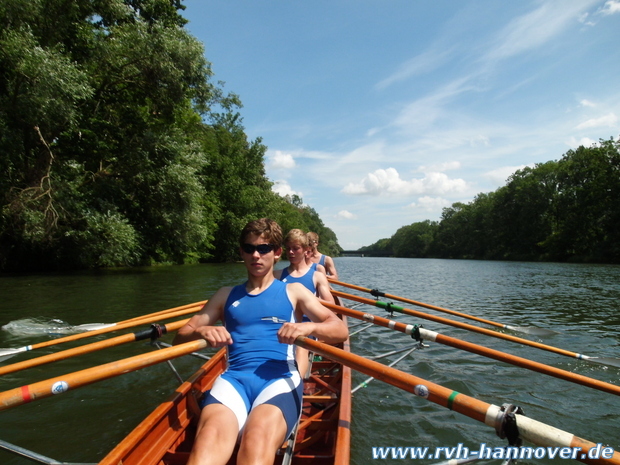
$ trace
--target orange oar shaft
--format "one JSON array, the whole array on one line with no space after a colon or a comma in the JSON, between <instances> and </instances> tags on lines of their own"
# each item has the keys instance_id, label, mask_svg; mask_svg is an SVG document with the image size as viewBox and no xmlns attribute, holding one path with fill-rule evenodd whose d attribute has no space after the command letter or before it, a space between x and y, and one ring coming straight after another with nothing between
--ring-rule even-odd
<instances>
[{"instance_id":1,"label":"orange oar shaft","mask_svg":"<svg viewBox=\"0 0 620 465\"><path fill-rule=\"evenodd\" d=\"M51 346L66 342L74 341L94 336L137 326L141 324L147 324L155 322L163 318L168 319L186 315L192 313L197 312L204 304L204 302L197 303L185 306L180 310L172 309L168 311L162 315L159 311L155 314L137 318L118 323L113 326L101 329L76 334L38 343L28 346L30 350Z\"/></svg>"},{"instance_id":2,"label":"orange oar shaft","mask_svg":"<svg viewBox=\"0 0 620 465\"><path fill-rule=\"evenodd\" d=\"M27 385L0 393L0 411L19 405L56 394L64 393L69 390L150 366L206 348L208 343L203 339L202 339L155 351L83 370L67 374L66 375Z\"/></svg>"},{"instance_id":3,"label":"orange oar shaft","mask_svg":"<svg viewBox=\"0 0 620 465\"><path fill-rule=\"evenodd\" d=\"M440 316L432 315L419 311L405 308L379 301L349 294L343 292L332 290L332 294L352 300L381 308L391 311L395 311L431 321L487 335L493 337L534 347L558 354L575 358L582 359L584 355L573 352L541 343L480 327L448 319Z\"/></svg>"},{"instance_id":4,"label":"orange oar shaft","mask_svg":"<svg viewBox=\"0 0 620 465\"><path fill-rule=\"evenodd\" d=\"M197 307L202 307L208 301L204 300L206 301L197 302L160 311L145 315L134 317L130 319L115 323L118 325L122 324L129 323L146 318L165 315L166 314Z\"/></svg>"},{"instance_id":5,"label":"orange oar shaft","mask_svg":"<svg viewBox=\"0 0 620 465\"><path fill-rule=\"evenodd\" d=\"M344 282L328 279L331 283L339 285L364 292L370 293L374 295L396 300L422 307L446 313L476 321L489 325L505 329L509 329L509 326L504 324L467 314L453 310L440 307L393 295L366 288Z\"/></svg>"},{"instance_id":6,"label":"orange oar shaft","mask_svg":"<svg viewBox=\"0 0 620 465\"><path fill-rule=\"evenodd\" d=\"M117 346L122 344L150 338L152 333L152 329L137 333L130 333L74 348L24 361L1 367L0 368L0 376L11 373L53 362L111 347ZM186 319L164 325L163 329L163 333L174 331L178 329L189 320Z\"/></svg>"},{"instance_id":7,"label":"orange oar shaft","mask_svg":"<svg viewBox=\"0 0 620 465\"><path fill-rule=\"evenodd\" d=\"M507 363L578 384L616 395L620 395L620 386L608 383L534 361L468 342L421 328L417 328L421 339L436 342ZM416 327L370 314L324 302L323 305L339 313L395 330L411 335L416 331Z\"/></svg>"},{"instance_id":8,"label":"orange oar shaft","mask_svg":"<svg viewBox=\"0 0 620 465\"><path fill-rule=\"evenodd\" d=\"M501 415L501 407L484 402L450 389L385 365L322 343L300 336L294 343L299 346L335 361L348 366L360 372L450 409L493 427L499 429L497 422ZM517 426L521 437L528 441L541 446L580 448L584 455L579 454L574 458L585 463L600 464L620 464L620 452L613 452L611 458L603 457L596 459L589 459L587 455L590 449L595 449L598 445L590 441L578 437L572 434L521 415L517 413Z\"/></svg>"}]
</instances>

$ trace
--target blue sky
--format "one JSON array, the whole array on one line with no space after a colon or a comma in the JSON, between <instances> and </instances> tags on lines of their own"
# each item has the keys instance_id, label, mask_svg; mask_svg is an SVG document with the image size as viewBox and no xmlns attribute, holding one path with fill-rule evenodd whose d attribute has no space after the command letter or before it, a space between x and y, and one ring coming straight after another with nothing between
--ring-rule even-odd
<instances>
[{"instance_id":1,"label":"blue sky","mask_svg":"<svg viewBox=\"0 0 620 465\"><path fill-rule=\"evenodd\" d=\"M249 139L261 137L268 148L265 161L267 174L279 194L297 194L318 212L323 222L335 232L343 249L354 249L392 235L402 226L427 219L440 220L442 209L456 202L470 202L478 193L494 191L505 184L508 176L519 168L558 159L570 149L620 135L620 0L455 1L373 0L260 1L254 0L185 0L188 30L205 45L206 58L213 64L214 80L224 81L226 90L238 94L245 106L240 110Z\"/></svg>"}]
</instances>

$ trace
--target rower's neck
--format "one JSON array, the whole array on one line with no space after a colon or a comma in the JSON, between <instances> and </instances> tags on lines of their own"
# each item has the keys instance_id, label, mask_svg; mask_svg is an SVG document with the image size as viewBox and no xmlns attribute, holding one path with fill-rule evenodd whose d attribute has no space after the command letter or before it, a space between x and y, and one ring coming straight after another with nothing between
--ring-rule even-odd
<instances>
[{"instance_id":1,"label":"rower's neck","mask_svg":"<svg viewBox=\"0 0 620 465\"><path fill-rule=\"evenodd\" d=\"M295 272L302 275L306 273L310 268L310 265L304 260L301 261L297 263L293 263L291 262L288 268L289 274Z\"/></svg>"},{"instance_id":2,"label":"rower's neck","mask_svg":"<svg viewBox=\"0 0 620 465\"><path fill-rule=\"evenodd\" d=\"M275 279L273 273L269 273L263 276L249 276L248 280L246 283L246 291L250 294L259 294L266 290L273 282Z\"/></svg>"}]
</instances>

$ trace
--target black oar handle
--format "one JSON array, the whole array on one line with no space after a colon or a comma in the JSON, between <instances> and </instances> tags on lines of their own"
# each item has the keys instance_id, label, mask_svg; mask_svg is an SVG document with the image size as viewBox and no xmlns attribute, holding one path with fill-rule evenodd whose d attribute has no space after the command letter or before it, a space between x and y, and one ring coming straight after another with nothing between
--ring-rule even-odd
<instances>
[{"instance_id":1,"label":"black oar handle","mask_svg":"<svg viewBox=\"0 0 620 465\"><path fill-rule=\"evenodd\" d=\"M370 294L376 297L385 297L386 294L383 292L376 289L372 289L371 291L370 289Z\"/></svg>"},{"instance_id":2,"label":"black oar handle","mask_svg":"<svg viewBox=\"0 0 620 465\"><path fill-rule=\"evenodd\" d=\"M153 341L161 337L167 333L167 329L165 325L152 324L150 328L146 330L141 331L134 333L136 341L150 339Z\"/></svg>"}]
</instances>

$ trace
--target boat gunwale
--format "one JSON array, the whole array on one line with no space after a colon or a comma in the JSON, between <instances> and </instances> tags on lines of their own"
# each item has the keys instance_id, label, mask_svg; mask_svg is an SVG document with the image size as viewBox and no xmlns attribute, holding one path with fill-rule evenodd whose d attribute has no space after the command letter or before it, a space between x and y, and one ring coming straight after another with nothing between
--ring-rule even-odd
<instances>
[{"instance_id":1,"label":"boat gunwale","mask_svg":"<svg viewBox=\"0 0 620 465\"><path fill-rule=\"evenodd\" d=\"M209 360L205 363L189 378L184 382L170 395L168 399L160 404L144 419L101 461L99 465L121 465L141 464L144 460L132 461L127 457L132 457L141 450L153 451L156 447L161 453L161 457L168 449L168 444L174 443L185 430L197 412L192 412L193 408L188 404L191 391L199 389L201 392L213 383L215 379L226 368L226 349L221 349ZM183 419L177 417L180 427L174 430L179 433L170 435L173 439L166 441L162 441L160 436L156 436L156 440L146 441L153 436L155 429L162 425L166 417L172 414L173 410L188 412ZM173 423L169 424L165 431L173 430ZM158 442L164 443L166 447L158 446ZM136 454L143 457L149 454Z\"/></svg>"}]
</instances>

